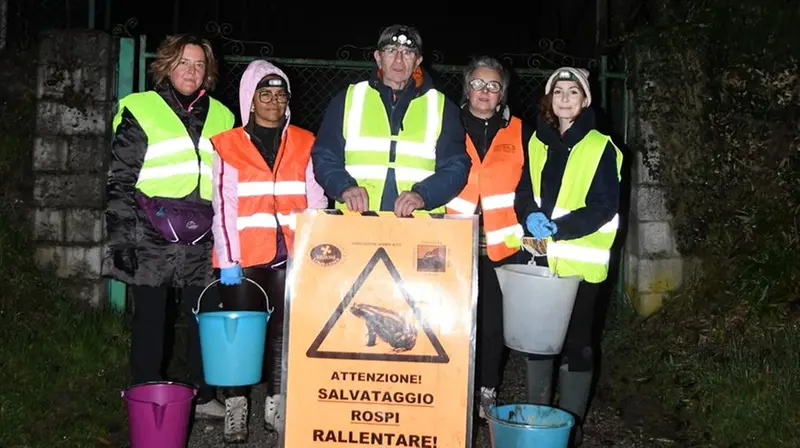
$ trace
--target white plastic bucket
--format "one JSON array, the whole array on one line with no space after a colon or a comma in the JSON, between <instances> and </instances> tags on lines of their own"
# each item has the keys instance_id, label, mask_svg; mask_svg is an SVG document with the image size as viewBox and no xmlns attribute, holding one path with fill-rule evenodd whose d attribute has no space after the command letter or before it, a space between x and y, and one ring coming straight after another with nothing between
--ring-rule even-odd
<instances>
[{"instance_id":1,"label":"white plastic bucket","mask_svg":"<svg viewBox=\"0 0 800 448\"><path fill-rule=\"evenodd\" d=\"M562 350L581 276L557 277L546 267L524 264L510 264L495 268L503 295L503 307L504 337L506 346L513 350L526 353L548 355L559 354Z\"/></svg>"}]
</instances>

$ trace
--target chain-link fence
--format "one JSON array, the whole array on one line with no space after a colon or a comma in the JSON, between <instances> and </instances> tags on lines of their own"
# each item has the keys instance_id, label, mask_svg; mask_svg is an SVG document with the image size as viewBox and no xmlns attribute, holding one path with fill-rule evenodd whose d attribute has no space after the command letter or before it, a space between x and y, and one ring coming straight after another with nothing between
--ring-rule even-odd
<instances>
[{"instance_id":1,"label":"chain-link fence","mask_svg":"<svg viewBox=\"0 0 800 448\"><path fill-rule=\"evenodd\" d=\"M274 58L263 57L283 69L289 77L292 85L292 101L293 123L316 133L330 99L337 93L351 84L367 79L374 68L374 63L365 61ZM536 58L538 67L512 69L512 80L508 98L513 114L527 120L534 120L547 77L556 66L545 68L538 64L542 61ZM261 56L224 55L220 64L219 82L213 95L238 115L238 93L241 76L250 62ZM461 104L464 66L434 64L427 69L434 80L434 85L456 103ZM154 53L145 52L146 39L140 37L139 77L145 76L145 69L152 60ZM599 65L596 60L588 59L571 64L596 69ZM139 80L139 90L150 88L150 77ZM524 55L523 60L532 60L536 55ZM564 56L564 64L576 61ZM510 56L505 62L511 64Z\"/></svg>"},{"instance_id":2,"label":"chain-link fence","mask_svg":"<svg viewBox=\"0 0 800 448\"><path fill-rule=\"evenodd\" d=\"M328 61L272 58L268 59L285 71L292 85L292 96L291 105L294 124L315 131L321 122L325 109L332 97L350 84L367 79L374 69L374 64L349 61ZM539 99L542 94L547 75L530 69L515 71L509 93L509 103L515 115L525 119L533 119L536 114ZM221 63L219 81L213 96L225 104L238 115L239 107L238 93L241 76L249 63L256 58L230 57ZM462 100L463 72L464 66L440 66L434 65L430 71L435 86L452 100L460 104ZM147 79L144 87L149 89L151 80Z\"/></svg>"},{"instance_id":3,"label":"chain-link fence","mask_svg":"<svg viewBox=\"0 0 800 448\"><path fill-rule=\"evenodd\" d=\"M292 101L293 123L314 131L318 128L325 110L332 97L350 84L368 79L374 69L374 64L365 62L297 60L275 58L270 60L286 72L292 85ZM515 114L528 119L535 117L539 97L542 93L546 75L522 73L517 75L511 86L509 97ZM232 61L228 59L221 68L221 77L216 93L217 98L237 112L239 81L244 70L252 59L236 58ZM463 66L434 66L429 70L437 89L459 104L462 100Z\"/></svg>"}]
</instances>

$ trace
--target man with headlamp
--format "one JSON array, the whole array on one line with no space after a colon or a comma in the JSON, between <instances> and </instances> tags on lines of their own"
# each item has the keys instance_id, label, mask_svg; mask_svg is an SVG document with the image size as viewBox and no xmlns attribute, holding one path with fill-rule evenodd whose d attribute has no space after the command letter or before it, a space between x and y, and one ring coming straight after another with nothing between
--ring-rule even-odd
<instances>
[{"instance_id":1,"label":"man with headlamp","mask_svg":"<svg viewBox=\"0 0 800 448\"><path fill-rule=\"evenodd\" d=\"M465 149L465 132L459 116L459 108L434 87L431 79L420 67L422 60L422 39L417 29L401 25L391 25L381 32L374 55L377 66L369 80L350 85L332 99L328 106L312 150L312 157L315 177L329 197L336 198L336 208L359 212L372 211L392 211L398 216L409 216L417 210L444 213L445 204L458 195L466 183L471 163Z\"/></svg>"}]
</instances>

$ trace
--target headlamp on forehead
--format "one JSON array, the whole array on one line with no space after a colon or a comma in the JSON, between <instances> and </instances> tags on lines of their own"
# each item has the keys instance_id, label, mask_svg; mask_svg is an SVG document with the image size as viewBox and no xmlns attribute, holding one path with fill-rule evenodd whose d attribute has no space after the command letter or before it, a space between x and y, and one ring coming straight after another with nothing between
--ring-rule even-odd
<instances>
[{"instance_id":1,"label":"headlamp on forehead","mask_svg":"<svg viewBox=\"0 0 800 448\"><path fill-rule=\"evenodd\" d=\"M406 46L410 48L416 48L416 44L408 35L406 29L401 28L396 34L392 36L392 42L397 44Z\"/></svg>"},{"instance_id":2,"label":"headlamp on forehead","mask_svg":"<svg viewBox=\"0 0 800 448\"><path fill-rule=\"evenodd\" d=\"M271 78L265 79L260 81L257 85L256 89L268 87L279 87L288 90L288 87L284 79L280 78Z\"/></svg>"},{"instance_id":3,"label":"headlamp on forehead","mask_svg":"<svg viewBox=\"0 0 800 448\"><path fill-rule=\"evenodd\" d=\"M401 27L390 37L383 41L379 42L379 49L391 45L404 46L415 51L419 52L419 44L411 37L411 33L409 29L404 27Z\"/></svg>"},{"instance_id":4,"label":"headlamp on forehead","mask_svg":"<svg viewBox=\"0 0 800 448\"><path fill-rule=\"evenodd\" d=\"M558 73L557 78L559 81L564 80L576 80L576 78L571 71L563 70Z\"/></svg>"}]
</instances>

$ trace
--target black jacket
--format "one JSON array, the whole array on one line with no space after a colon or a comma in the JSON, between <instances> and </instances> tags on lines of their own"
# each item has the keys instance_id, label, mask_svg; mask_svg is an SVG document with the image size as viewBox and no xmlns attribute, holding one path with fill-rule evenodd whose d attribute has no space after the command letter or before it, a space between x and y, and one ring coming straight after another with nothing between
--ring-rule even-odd
<instances>
[{"instance_id":1,"label":"black jacket","mask_svg":"<svg viewBox=\"0 0 800 448\"><path fill-rule=\"evenodd\" d=\"M546 145L548 153L542 174L541 199L541 208L535 203L530 175L530 161L526 150L523 174L517 189L515 209L524 228L527 216L534 212L541 211L550 219L560 189L570 149L583 139L589 131L595 129L595 117L592 109L587 109L578 118L562 137L561 135L540 117L537 120L536 138ZM616 151L609 140L602 155L586 198L586 206L554 220L558 229L553 239L558 241L576 239L595 232L612 218L618 212L620 188L616 167ZM526 228L526 234L530 235Z\"/></svg>"},{"instance_id":2,"label":"black jacket","mask_svg":"<svg viewBox=\"0 0 800 448\"><path fill-rule=\"evenodd\" d=\"M442 127L436 146L435 174L414 185L412 190L421 196L428 210L444 205L459 194L466 184L471 164L465 148L465 133L459 115L459 108L451 100L445 99ZM342 191L358 184L345 169L344 158L345 139L342 132L343 126L346 88L331 99L327 108L312 150L312 156L315 178L323 188L328 197L340 200ZM383 84L375 69L369 82L371 87L379 92L385 106L393 134L398 134L403 125L403 119L411 100L423 95L433 88L432 80L424 71L420 82L410 82L406 88L395 96L391 88ZM394 203L399 194L395 186L394 170L389 168L380 208L381 212L394 210ZM395 146L393 142L390 151L390 161L395 161Z\"/></svg>"},{"instance_id":3,"label":"black jacket","mask_svg":"<svg viewBox=\"0 0 800 448\"><path fill-rule=\"evenodd\" d=\"M119 112L121 119L113 138L107 184L106 226L109 250L104 266L106 275L132 285L162 286L204 286L212 280L211 256L212 242L191 246L169 243L158 231L153 228L135 200L135 185L141 169L148 144L146 135L136 119L127 108ZM166 82L155 89L179 117L196 145L199 141L210 103L207 94L185 97L176 91ZM139 266L132 275L113 265L114 251L133 251ZM192 201L200 201L198 188L186 198Z\"/></svg>"},{"instance_id":4,"label":"black jacket","mask_svg":"<svg viewBox=\"0 0 800 448\"><path fill-rule=\"evenodd\" d=\"M461 117L467 134L471 139L482 161L483 160L494 138L499 130L508 126L511 118L510 108L507 106L502 107L497 113L488 119L478 118L473 115L466 104L462 106ZM521 147L525 153L527 150L529 141L533 134L533 129L526 123L522 121L522 138Z\"/></svg>"}]
</instances>

